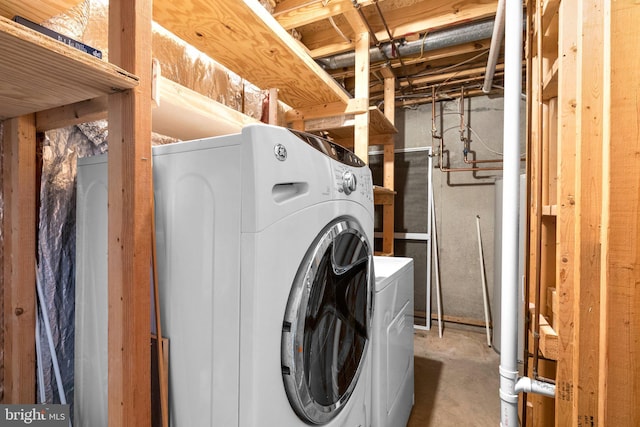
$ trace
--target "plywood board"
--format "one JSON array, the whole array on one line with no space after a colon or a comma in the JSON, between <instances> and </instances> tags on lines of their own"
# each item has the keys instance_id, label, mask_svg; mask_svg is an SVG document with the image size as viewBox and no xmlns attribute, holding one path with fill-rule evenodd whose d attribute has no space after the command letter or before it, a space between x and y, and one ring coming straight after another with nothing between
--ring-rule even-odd
<instances>
[{"instance_id":1,"label":"plywood board","mask_svg":"<svg viewBox=\"0 0 640 427\"><path fill-rule=\"evenodd\" d=\"M198 0L186 0L179 2L168 0L155 0L153 6L153 16L158 23L228 68L262 89L278 88L280 100L294 108L337 102L347 104L349 96L311 57L307 52L256 0L224 0L213 2Z\"/></svg>"},{"instance_id":2,"label":"plywood board","mask_svg":"<svg viewBox=\"0 0 640 427\"><path fill-rule=\"evenodd\" d=\"M79 0L3 0L0 4L0 15L10 19L17 15L21 16L35 22L40 23L52 17L67 11L82 2Z\"/></svg>"},{"instance_id":3,"label":"plywood board","mask_svg":"<svg viewBox=\"0 0 640 427\"><path fill-rule=\"evenodd\" d=\"M138 83L138 78L132 74L101 60L20 25L0 16L0 94L0 120L18 116L89 99L126 89L135 87Z\"/></svg>"}]
</instances>

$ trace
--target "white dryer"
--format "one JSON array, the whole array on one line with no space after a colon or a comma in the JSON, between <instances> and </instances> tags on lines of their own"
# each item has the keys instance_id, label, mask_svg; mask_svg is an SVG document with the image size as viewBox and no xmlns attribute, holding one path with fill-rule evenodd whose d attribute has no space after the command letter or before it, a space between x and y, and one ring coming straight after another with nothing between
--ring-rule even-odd
<instances>
[{"instance_id":1,"label":"white dryer","mask_svg":"<svg viewBox=\"0 0 640 427\"><path fill-rule=\"evenodd\" d=\"M406 427L414 402L414 352L413 329L414 299L414 274L413 259L401 257L383 257L375 256L374 263L376 280L375 291L375 307L372 332L373 357L372 378L372 427Z\"/></svg>"},{"instance_id":2,"label":"white dryer","mask_svg":"<svg viewBox=\"0 0 640 427\"><path fill-rule=\"evenodd\" d=\"M322 138L274 127L254 126L243 129L243 149L250 160L243 169L241 265L240 356L240 427L280 426L293 427L311 424L340 427L362 427L370 425L370 326L373 297L373 196L370 169L351 152Z\"/></svg>"}]
</instances>

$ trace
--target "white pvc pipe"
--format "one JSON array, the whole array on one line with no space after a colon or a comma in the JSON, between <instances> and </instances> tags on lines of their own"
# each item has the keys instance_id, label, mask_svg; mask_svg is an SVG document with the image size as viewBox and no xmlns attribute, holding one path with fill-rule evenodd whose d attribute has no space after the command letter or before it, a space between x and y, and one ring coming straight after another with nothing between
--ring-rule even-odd
<instances>
[{"instance_id":1,"label":"white pvc pipe","mask_svg":"<svg viewBox=\"0 0 640 427\"><path fill-rule=\"evenodd\" d=\"M485 78L482 90L486 95L491 91L493 79L498 58L499 57L500 49L504 35L505 21L505 0L499 0L498 2L491 41L485 73Z\"/></svg>"},{"instance_id":2,"label":"white pvc pipe","mask_svg":"<svg viewBox=\"0 0 640 427\"><path fill-rule=\"evenodd\" d=\"M43 365L41 344L40 335L40 320L36 312L36 317L35 332L36 340L35 344L36 350L37 372L38 386L38 393L39 399L38 403L42 404L46 403L46 395L44 383L44 370Z\"/></svg>"},{"instance_id":3,"label":"white pvc pipe","mask_svg":"<svg viewBox=\"0 0 640 427\"><path fill-rule=\"evenodd\" d=\"M483 298L485 325L487 341L487 345L491 348L491 339L488 296L483 253L481 233L480 226L480 219L479 215L476 215L477 234L478 240L479 261L480 265L480 271L482 288L481 289Z\"/></svg>"},{"instance_id":4,"label":"white pvc pipe","mask_svg":"<svg viewBox=\"0 0 640 427\"><path fill-rule=\"evenodd\" d=\"M430 331L431 323L431 289L432 253L433 226L431 206L433 202L433 183L432 179L433 175L432 172L433 168L432 163L432 147L429 148L428 155L428 166L427 201L428 205L427 210L427 231L429 235L429 240L427 248L427 275L426 304L426 329Z\"/></svg>"},{"instance_id":5,"label":"white pvc pipe","mask_svg":"<svg viewBox=\"0 0 640 427\"><path fill-rule=\"evenodd\" d=\"M434 199L432 196L430 206L432 222L432 232L433 246L434 264L436 284L436 297L437 311L438 325L439 337L442 338L443 329L442 316L441 289L440 283L439 268L438 246L437 239L437 225L435 213L435 206Z\"/></svg>"},{"instance_id":6,"label":"white pvc pipe","mask_svg":"<svg viewBox=\"0 0 640 427\"><path fill-rule=\"evenodd\" d=\"M522 392L529 393L534 393L553 398L555 395L555 385L550 383L545 382L531 379L527 377L521 377L517 382L515 386L515 392L518 393Z\"/></svg>"},{"instance_id":7,"label":"white pvc pipe","mask_svg":"<svg viewBox=\"0 0 640 427\"><path fill-rule=\"evenodd\" d=\"M52 334L43 292L41 285L41 279L39 270L36 265L36 286L46 334L47 335L49 347L51 355L54 372L56 380L60 402L62 404L67 404L58 361Z\"/></svg>"},{"instance_id":8,"label":"white pvc pipe","mask_svg":"<svg viewBox=\"0 0 640 427\"><path fill-rule=\"evenodd\" d=\"M514 391L518 373L517 363L518 325L518 261L519 211L520 137L520 97L522 86L523 9L521 0L508 0L506 4L505 17L505 73L503 145L504 156L502 209L501 318L500 387L499 391L501 402L500 414L502 427L518 426L518 394Z\"/></svg>"}]
</instances>

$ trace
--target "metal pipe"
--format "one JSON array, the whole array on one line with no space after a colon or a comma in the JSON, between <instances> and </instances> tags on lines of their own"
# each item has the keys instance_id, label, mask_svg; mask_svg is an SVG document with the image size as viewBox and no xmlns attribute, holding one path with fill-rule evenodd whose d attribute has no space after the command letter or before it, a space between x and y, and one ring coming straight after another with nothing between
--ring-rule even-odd
<instances>
[{"instance_id":1,"label":"metal pipe","mask_svg":"<svg viewBox=\"0 0 640 427\"><path fill-rule=\"evenodd\" d=\"M499 393L501 401L500 418L502 427L518 426L518 395L515 390L518 373L517 358L518 336L518 258L519 222L520 128L520 97L522 86L522 61L523 17L522 0L508 0L506 4L505 27L506 38L505 49L505 91L504 95L503 146L504 159L503 178L502 234L501 291L501 321L500 385Z\"/></svg>"},{"instance_id":2,"label":"metal pipe","mask_svg":"<svg viewBox=\"0 0 640 427\"><path fill-rule=\"evenodd\" d=\"M383 61L400 56L404 57L434 50L486 39L492 36L493 20L484 20L450 28L439 30L428 34L420 40L402 43L396 42L382 43L378 47L370 49L370 63ZM329 57L316 59L316 60L324 69L333 70L354 66L355 62L355 52L347 52Z\"/></svg>"},{"instance_id":3,"label":"metal pipe","mask_svg":"<svg viewBox=\"0 0 640 427\"><path fill-rule=\"evenodd\" d=\"M502 41L504 37L504 28L505 0L499 0L498 3L493 29L492 38L487 63L484 82L482 89L485 94L490 93L493 79Z\"/></svg>"},{"instance_id":4,"label":"metal pipe","mask_svg":"<svg viewBox=\"0 0 640 427\"><path fill-rule=\"evenodd\" d=\"M534 380L538 378L539 355L540 321L541 278L542 254L542 200L543 189L542 180L538 178L536 182L537 187L536 192L535 204L536 208L536 220L537 248L535 252L535 266L534 301L535 306L532 320L533 324L533 363L532 372ZM541 31L538 31L537 40L537 56L539 59L537 62L537 84L539 89L537 91L537 131L539 140L543 140L543 128L542 117L544 113L542 95L543 79L542 50L542 43L543 35ZM538 171L542 171L544 163L541 148L539 148L537 154L537 165ZM536 21L541 23L542 15L541 5L536 5Z\"/></svg>"}]
</instances>

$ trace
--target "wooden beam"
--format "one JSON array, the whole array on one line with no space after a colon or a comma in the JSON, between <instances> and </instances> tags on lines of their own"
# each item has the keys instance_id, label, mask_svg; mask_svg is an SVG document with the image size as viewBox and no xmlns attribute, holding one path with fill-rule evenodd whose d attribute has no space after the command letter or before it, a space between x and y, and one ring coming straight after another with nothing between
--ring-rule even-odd
<instances>
[{"instance_id":1,"label":"wooden beam","mask_svg":"<svg viewBox=\"0 0 640 427\"><path fill-rule=\"evenodd\" d=\"M598 374L600 319L600 262L601 250L600 237L602 198L603 100L603 87L604 33L603 0L590 0L579 3L578 18L580 33L578 40L578 94L577 101L579 118L577 131L579 144L576 148L576 249L574 314L575 334L573 361L575 396L572 425L590 424L600 425L598 418Z\"/></svg>"},{"instance_id":2,"label":"wooden beam","mask_svg":"<svg viewBox=\"0 0 640 427\"><path fill-rule=\"evenodd\" d=\"M640 38L640 6L639 2L626 1L622 2L604 2L605 30L604 48L605 53L604 72L604 113L605 117L603 186L602 257L600 331L600 374L598 404L598 421L602 426L630 425L640 420L640 307L640 210L638 205L640 190L640 172L638 157L640 150L640 111L639 107L640 91L640 56L629 53L637 50L637 43Z\"/></svg>"},{"instance_id":3,"label":"wooden beam","mask_svg":"<svg viewBox=\"0 0 640 427\"><path fill-rule=\"evenodd\" d=\"M367 99L368 105L369 93L369 77L370 72L369 55L370 38L368 32L364 32L359 34L356 41L356 65L355 63L356 73L355 98L360 99ZM355 115L354 136L354 153L368 164L368 148L369 126L369 109L364 112Z\"/></svg>"},{"instance_id":4,"label":"wooden beam","mask_svg":"<svg viewBox=\"0 0 640 427\"><path fill-rule=\"evenodd\" d=\"M3 232L4 240L3 277L2 290L3 294L4 314L2 325L4 335L2 388L3 394L0 401L4 404L30 403L35 401L36 361L35 342L36 296L35 288L36 242L37 217L36 212L36 145L35 116L29 115L4 121L3 140L3 187L4 207Z\"/></svg>"},{"instance_id":5,"label":"wooden beam","mask_svg":"<svg viewBox=\"0 0 640 427\"><path fill-rule=\"evenodd\" d=\"M307 0L286 0L279 3L275 9L273 15L286 30L296 28L336 16L347 13L354 10L354 5L352 0L335 0L328 2L324 2L320 0L310 2ZM374 2L371 0L358 0L357 3L361 6L365 6Z\"/></svg>"},{"instance_id":6,"label":"wooden beam","mask_svg":"<svg viewBox=\"0 0 640 427\"><path fill-rule=\"evenodd\" d=\"M111 0L109 7L109 60L140 76L140 84L136 89L109 96L108 227L108 283L109 287L108 338L108 426L129 426L151 427L150 372L150 351L149 338L150 316L151 216L152 179L151 170L151 51L151 34L152 0Z\"/></svg>"},{"instance_id":7,"label":"wooden beam","mask_svg":"<svg viewBox=\"0 0 640 427\"><path fill-rule=\"evenodd\" d=\"M36 113L36 128L38 132L44 132L50 130L107 118L108 100L108 95L96 98L46 110Z\"/></svg>"},{"instance_id":8,"label":"wooden beam","mask_svg":"<svg viewBox=\"0 0 640 427\"><path fill-rule=\"evenodd\" d=\"M407 2L406 6L384 11L385 20L392 33L393 37L400 38L406 35L418 34L461 24L472 21L496 16L497 0L465 0L454 2L447 0L429 0L431 1ZM306 46L312 51L326 45L338 43L339 37L333 28L327 28L326 31L318 31L303 34ZM383 27L375 33L376 38L382 42L389 41L389 35Z\"/></svg>"},{"instance_id":9,"label":"wooden beam","mask_svg":"<svg viewBox=\"0 0 640 427\"><path fill-rule=\"evenodd\" d=\"M577 19L578 0L563 0L560 6L559 49L563 54L559 60L558 77L558 149L557 153L558 171L557 190L558 196L556 248L556 290L559 302L557 323L558 343L558 359L556 375L556 397L555 426L560 427L571 425L574 396L573 366L574 336L574 308L575 290L574 271L576 254L575 250L576 162L576 128L577 124L576 105L576 96L577 38L578 34Z\"/></svg>"}]
</instances>

